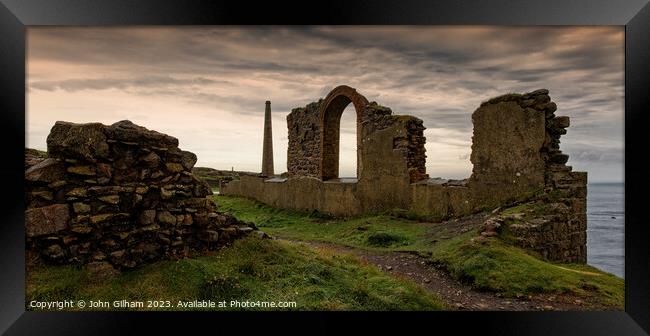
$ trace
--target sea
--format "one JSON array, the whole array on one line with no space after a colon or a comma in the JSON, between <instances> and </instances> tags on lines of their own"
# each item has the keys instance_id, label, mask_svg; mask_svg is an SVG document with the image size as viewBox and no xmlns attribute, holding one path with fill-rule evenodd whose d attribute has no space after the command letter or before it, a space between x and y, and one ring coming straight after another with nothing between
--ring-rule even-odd
<instances>
[{"instance_id":1,"label":"sea","mask_svg":"<svg viewBox=\"0 0 650 336\"><path fill-rule=\"evenodd\" d=\"M601 270L624 278L624 236L625 228L624 199L624 183L588 183L587 208L587 263Z\"/></svg>"}]
</instances>

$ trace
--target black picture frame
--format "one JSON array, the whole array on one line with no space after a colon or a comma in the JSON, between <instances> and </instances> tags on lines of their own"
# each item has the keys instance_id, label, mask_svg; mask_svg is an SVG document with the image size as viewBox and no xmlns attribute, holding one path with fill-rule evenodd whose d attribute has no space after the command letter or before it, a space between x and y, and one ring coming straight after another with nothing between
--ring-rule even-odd
<instances>
[{"instance_id":1,"label":"black picture frame","mask_svg":"<svg viewBox=\"0 0 650 336\"><path fill-rule=\"evenodd\" d=\"M209 333L249 331L319 333L345 325L368 333L372 330L410 332L412 327L425 328L415 332L445 332L462 333L470 331L506 335L538 334L543 335L585 334L594 335L643 335L650 332L650 246L647 242L649 229L643 214L648 186L645 170L646 137L650 102L650 7L647 0L618 1L584 0L471 1L467 0L423 1L341 1L286 3L271 1L262 3L201 1L53 0L0 0L0 117L0 142L3 148L3 162L0 166L0 180L4 187L0 226L0 330L10 334L148 334L155 331L180 332L203 326ZM385 312L359 313L291 313L277 312L260 314L248 312L174 313L150 312L130 313L88 312L25 312L25 246L23 188L24 171L25 85L26 26L61 25L211 25L217 24L275 24L279 25L352 24L513 25L625 25L625 31L625 312L471 312L391 313Z\"/></svg>"}]
</instances>

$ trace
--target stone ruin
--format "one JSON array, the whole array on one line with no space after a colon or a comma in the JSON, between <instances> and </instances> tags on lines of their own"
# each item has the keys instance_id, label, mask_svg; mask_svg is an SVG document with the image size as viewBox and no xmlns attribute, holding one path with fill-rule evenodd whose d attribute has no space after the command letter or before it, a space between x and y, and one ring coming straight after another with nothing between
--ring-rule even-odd
<instances>
[{"instance_id":1,"label":"stone ruin","mask_svg":"<svg viewBox=\"0 0 650 336\"><path fill-rule=\"evenodd\" d=\"M47 139L48 158L40 161L32 156L25 160L26 203L25 218L28 256L39 257L48 262L85 264L92 269L118 268L132 268L145 262L165 258L178 258L187 256L191 252L218 248L255 229L252 224L244 223L216 210L214 202L205 197L212 194L210 187L190 172L198 158L193 153L179 149L176 138L144 128L126 120L107 126L99 123L77 124L57 121Z\"/></svg>"},{"instance_id":2,"label":"stone ruin","mask_svg":"<svg viewBox=\"0 0 650 336\"><path fill-rule=\"evenodd\" d=\"M291 111L287 118L289 144L287 152L288 177L243 176L222 186L220 193L252 198L275 207L310 211L315 210L338 216L349 216L398 209L435 221L459 217L519 202L537 200L554 205L553 216L538 218L536 222L512 225L517 244L534 250L549 260L586 263L586 172L574 172L566 163L569 157L559 150L560 137L569 125L569 116L554 116L557 108L545 89L523 94L508 94L485 101L472 115L474 127L471 160L473 167L472 175L467 180L450 180L428 177L425 167L425 140L422 120L409 115L394 115L390 108L369 101L350 86L338 86L323 99ZM357 118L357 180L338 179L340 117L349 103L354 105ZM493 234L499 225L486 225L485 235Z\"/></svg>"}]
</instances>

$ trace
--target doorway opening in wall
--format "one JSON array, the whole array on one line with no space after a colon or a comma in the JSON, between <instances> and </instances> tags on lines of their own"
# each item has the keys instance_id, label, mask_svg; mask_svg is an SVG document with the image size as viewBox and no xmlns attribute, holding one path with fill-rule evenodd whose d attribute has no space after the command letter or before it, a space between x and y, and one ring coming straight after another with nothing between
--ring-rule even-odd
<instances>
[{"instance_id":1,"label":"doorway opening in wall","mask_svg":"<svg viewBox=\"0 0 650 336\"><path fill-rule=\"evenodd\" d=\"M357 166L358 162L357 153L357 114L353 104L349 104L344 110L341 116L340 123L339 154L339 170L338 175L341 182L356 182L357 178Z\"/></svg>"}]
</instances>

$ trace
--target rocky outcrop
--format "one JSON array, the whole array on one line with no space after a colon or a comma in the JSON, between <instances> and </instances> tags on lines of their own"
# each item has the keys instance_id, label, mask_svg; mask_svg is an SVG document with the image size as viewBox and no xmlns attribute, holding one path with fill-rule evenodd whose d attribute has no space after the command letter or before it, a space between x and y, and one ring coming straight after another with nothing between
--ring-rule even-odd
<instances>
[{"instance_id":1,"label":"rocky outcrop","mask_svg":"<svg viewBox=\"0 0 650 336\"><path fill-rule=\"evenodd\" d=\"M27 249L40 255L45 261L59 263L93 264L93 268L106 268L96 263L110 264L116 268L131 268L143 263L161 258L184 257L190 252L217 248L256 228L216 210L215 203L205 197L213 193L208 184L195 176L191 171L198 158L193 153L179 149L176 138L134 124L126 120L107 126L99 123L77 124L57 121L47 139L48 151L46 160L26 159L26 208L25 212Z\"/></svg>"}]
</instances>

